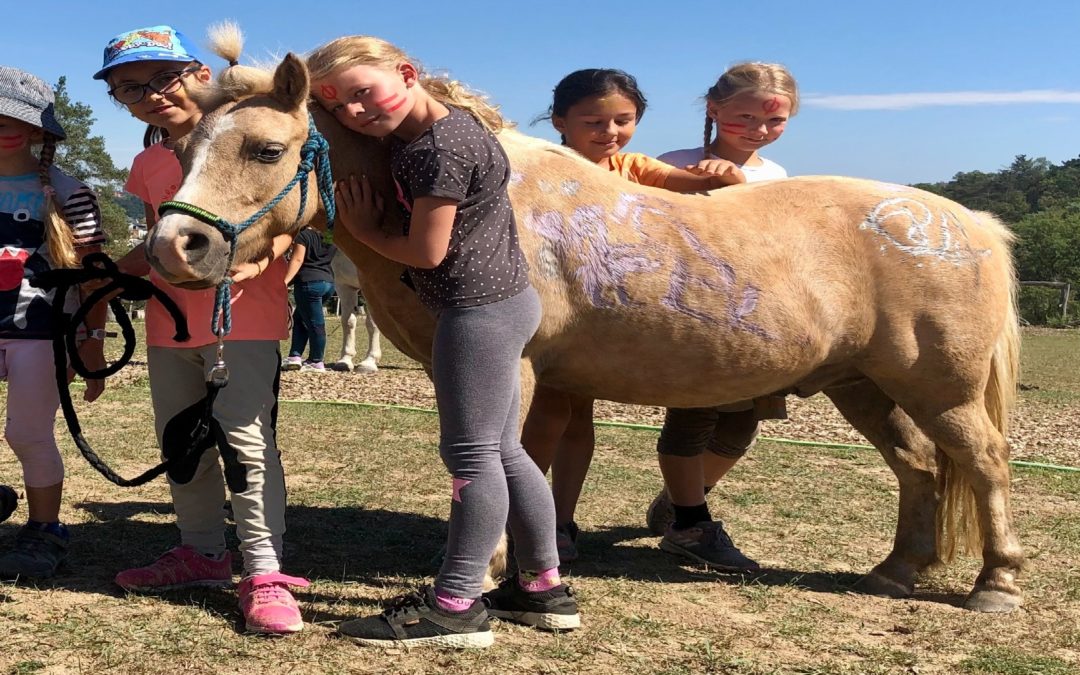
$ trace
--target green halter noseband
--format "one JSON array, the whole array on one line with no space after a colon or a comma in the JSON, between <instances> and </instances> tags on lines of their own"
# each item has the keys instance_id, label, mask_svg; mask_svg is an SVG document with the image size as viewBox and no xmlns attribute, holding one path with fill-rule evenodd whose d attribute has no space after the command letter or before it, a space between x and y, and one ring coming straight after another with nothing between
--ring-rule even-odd
<instances>
[{"instance_id":1,"label":"green halter noseband","mask_svg":"<svg viewBox=\"0 0 1080 675\"><path fill-rule=\"evenodd\" d=\"M236 251L237 239L241 233L268 213L299 183L300 187L300 204L294 226L299 223L306 207L308 192L307 175L315 170L318 190L326 212L328 230L332 228L336 213L333 180L329 159L329 146L325 138L315 127L313 117L309 115L309 128L308 137L300 151L300 161L295 176L276 196L254 214L240 223L232 223L224 218L195 205L179 201L165 201L158 207L158 214L163 217L168 211L176 211L201 221L217 229L231 245L226 270L231 269ZM231 279L227 275L217 286L211 326L214 335L220 340L231 332Z\"/></svg>"}]
</instances>

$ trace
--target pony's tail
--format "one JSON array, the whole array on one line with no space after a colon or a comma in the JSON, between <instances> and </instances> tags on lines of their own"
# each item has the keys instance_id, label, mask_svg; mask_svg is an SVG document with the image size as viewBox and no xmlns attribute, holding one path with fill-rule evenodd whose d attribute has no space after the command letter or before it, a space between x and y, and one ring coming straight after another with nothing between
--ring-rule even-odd
<instances>
[{"instance_id":1,"label":"pony's tail","mask_svg":"<svg viewBox=\"0 0 1080 675\"><path fill-rule=\"evenodd\" d=\"M1010 413L1015 405L1020 374L1020 346L1021 340L1017 306L1018 285L1011 252L1014 236L1003 224L990 214L977 213L979 223L994 233L1001 244L992 253L1004 261L1002 271L1007 292L1005 320L994 346L987 385L984 391L984 404L987 414L995 428L1003 437L1007 436ZM941 499L937 516L939 557L946 562L952 561L959 550L974 556L982 550L983 533L979 524L974 493L969 483L945 453L938 451L938 476Z\"/></svg>"},{"instance_id":2,"label":"pony's tail","mask_svg":"<svg viewBox=\"0 0 1080 675\"><path fill-rule=\"evenodd\" d=\"M473 116L479 123L493 133L497 133L513 126L501 116L499 106L491 103L485 96L471 90L461 83L446 77L425 75L421 77L420 83L429 94L441 103L459 108Z\"/></svg>"}]
</instances>

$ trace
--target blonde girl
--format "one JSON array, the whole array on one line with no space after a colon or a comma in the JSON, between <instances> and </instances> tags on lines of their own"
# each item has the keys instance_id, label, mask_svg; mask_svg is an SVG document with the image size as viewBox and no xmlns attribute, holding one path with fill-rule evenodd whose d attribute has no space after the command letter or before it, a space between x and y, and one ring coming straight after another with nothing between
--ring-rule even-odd
<instances>
[{"instance_id":1,"label":"blonde girl","mask_svg":"<svg viewBox=\"0 0 1080 675\"><path fill-rule=\"evenodd\" d=\"M522 448L518 432L520 356L539 324L541 303L531 285L507 191L511 167L495 135L505 125L497 110L456 82L426 75L413 59L394 46L378 38L356 36L337 39L308 56L314 98L346 128L390 143L390 171L397 185L406 225L402 232L386 233L380 227L381 209L365 177L343 180L337 195L341 223L353 236L385 257L405 264L420 300L437 319L432 351L432 374L440 417L440 454L451 475L451 509L446 556L433 585L402 598L382 614L344 622L338 630L363 644L403 643L457 647L486 647L493 642L488 615L549 629L577 628L579 620L574 594L559 578L552 496L542 474ZM519 573L480 601L486 567L508 521L514 537Z\"/></svg>"}]
</instances>

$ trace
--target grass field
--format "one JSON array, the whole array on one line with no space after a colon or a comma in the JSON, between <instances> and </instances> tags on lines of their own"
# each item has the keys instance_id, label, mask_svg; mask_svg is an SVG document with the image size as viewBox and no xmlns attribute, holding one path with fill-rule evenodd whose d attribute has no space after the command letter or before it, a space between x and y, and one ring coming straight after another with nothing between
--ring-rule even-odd
<instances>
[{"instance_id":1,"label":"grass field","mask_svg":"<svg viewBox=\"0 0 1080 675\"><path fill-rule=\"evenodd\" d=\"M65 516L74 542L68 565L56 579L36 586L0 585L0 673L343 673L347 672L458 673L1029 673L1062 674L1080 671L1080 474L1024 469L1014 472L1013 509L1030 564L1022 578L1026 605L1012 616L977 615L958 608L978 572L978 561L966 558L928 576L913 599L900 601L856 595L847 588L890 549L897 492L892 476L874 452L760 443L710 498L713 511L723 517L742 549L768 568L758 577L721 575L684 565L661 551L644 526L644 510L659 486L652 432L600 429L597 452L579 512L581 560L567 571L581 599L584 628L568 635L550 635L498 623L495 647L478 653L359 648L333 634L338 621L379 610L379 603L431 578L433 558L445 537L447 480L436 450L437 419L432 415L325 404L282 404L279 431L289 489L286 572L309 577L313 586L298 594L308 626L302 634L281 640L245 636L233 592L203 591L150 596L125 595L110 582L116 571L151 559L176 542L167 488L162 481L127 491L105 482L76 454L62 429L68 472ZM114 467L129 476L155 461L146 379L135 377L113 388L94 407L81 406L86 434ZM1080 401L1080 336L1075 332L1026 332L1024 409L1043 410ZM0 479L11 484L19 477L18 465L7 451L0 452ZM8 544L24 511L0 527L0 547ZM409 367L401 355L390 355L388 363Z\"/></svg>"}]
</instances>

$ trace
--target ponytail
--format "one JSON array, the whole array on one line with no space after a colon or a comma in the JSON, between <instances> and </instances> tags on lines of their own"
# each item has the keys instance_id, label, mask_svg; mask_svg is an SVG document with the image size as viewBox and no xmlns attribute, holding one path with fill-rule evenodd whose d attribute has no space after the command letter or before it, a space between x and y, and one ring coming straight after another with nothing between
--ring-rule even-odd
<instances>
[{"instance_id":1,"label":"ponytail","mask_svg":"<svg viewBox=\"0 0 1080 675\"><path fill-rule=\"evenodd\" d=\"M42 220L45 225L45 237L49 254L54 266L68 268L76 266L78 260L74 248L74 235L71 228L61 215L62 208L57 199L55 190L51 182L50 171L55 154L57 137L46 131L39 160L38 175L45 197L44 211Z\"/></svg>"},{"instance_id":2,"label":"ponytail","mask_svg":"<svg viewBox=\"0 0 1080 675\"><path fill-rule=\"evenodd\" d=\"M169 138L169 134L166 128L148 124L146 129L144 132L143 143L144 149L149 147L162 141Z\"/></svg>"}]
</instances>

